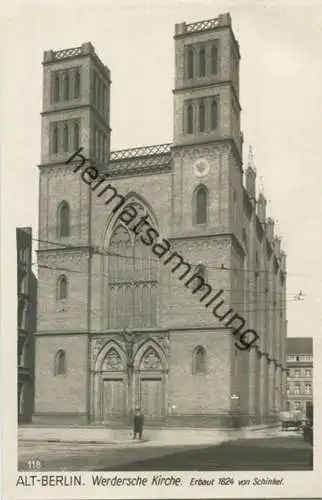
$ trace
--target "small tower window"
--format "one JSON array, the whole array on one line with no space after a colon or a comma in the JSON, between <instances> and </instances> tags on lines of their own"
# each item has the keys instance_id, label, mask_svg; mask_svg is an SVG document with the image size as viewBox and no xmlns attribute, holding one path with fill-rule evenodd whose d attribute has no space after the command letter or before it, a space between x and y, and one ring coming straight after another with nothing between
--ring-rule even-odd
<instances>
[{"instance_id":1,"label":"small tower window","mask_svg":"<svg viewBox=\"0 0 322 500\"><path fill-rule=\"evenodd\" d=\"M57 154L58 152L58 129L57 125L53 125L52 130L52 152L53 154Z\"/></svg>"},{"instance_id":2,"label":"small tower window","mask_svg":"<svg viewBox=\"0 0 322 500\"><path fill-rule=\"evenodd\" d=\"M213 75L217 74L218 70L218 48L216 44L213 44L211 48L211 74Z\"/></svg>"},{"instance_id":3,"label":"small tower window","mask_svg":"<svg viewBox=\"0 0 322 500\"><path fill-rule=\"evenodd\" d=\"M58 208L57 218L58 228L58 236L61 237L65 237L69 236L70 232L70 212L68 203L66 201L62 202Z\"/></svg>"},{"instance_id":4,"label":"small tower window","mask_svg":"<svg viewBox=\"0 0 322 500\"><path fill-rule=\"evenodd\" d=\"M69 150L69 133L68 126L69 125L65 124L63 130L63 150L64 152L68 152Z\"/></svg>"},{"instance_id":5,"label":"small tower window","mask_svg":"<svg viewBox=\"0 0 322 500\"><path fill-rule=\"evenodd\" d=\"M211 104L211 130L216 130L218 126L218 104L217 99L213 99L212 103Z\"/></svg>"},{"instance_id":6,"label":"small tower window","mask_svg":"<svg viewBox=\"0 0 322 500\"><path fill-rule=\"evenodd\" d=\"M201 47L199 53L199 75L200 77L204 77L206 73L206 59L205 48L203 47Z\"/></svg>"},{"instance_id":7,"label":"small tower window","mask_svg":"<svg viewBox=\"0 0 322 500\"><path fill-rule=\"evenodd\" d=\"M93 102L95 106L96 104L96 93L97 89L96 85L98 84L96 84L97 76L96 78L96 73L93 73Z\"/></svg>"},{"instance_id":8,"label":"small tower window","mask_svg":"<svg viewBox=\"0 0 322 500\"><path fill-rule=\"evenodd\" d=\"M198 224L205 224L207 221L207 212L208 194L206 189L204 186L200 186L197 190L195 196L195 223Z\"/></svg>"},{"instance_id":9,"label":"small tower window","mask_svg":"<svg viewBox=\"0 0 322 500\"><path fill-rule=\"evenodd\" d=\"M53 76L52 81L52 102L58 102L60 97L60 83L58 74L57 74Z\"/></svg>"},{"instance_id":10,"label":"small tower window","mask_svg":"<svg viewBox=\"0 0 322 500\"><path fill-rule=\"evenodd\" d=\"M195 350L193 354L193 374L206 373L206 353L205 349L201 346L198 346Z\"/></svg>"},{"instance_id":11,"label":"small tower window","mask_svg":"<svg viewBox=\"0 0 322 500\"><path fill-rule=\"evenodd\" d=\"M75 73L74 88L74 98L76 99L80 97L80 74L78 69Z\"/></svg>"},{"instance_id":12,"label":"small tower window","mask_svg":"<svg viewBox=\"0 0 322 500\"><path fill-rule=\"evenodd\" d=\"M63 90L64 100L69 100L69 74L67 73L64 74L63 85Z\"/></svg>"},{"instance_id":13,"label":"small tower window","mask_svg":"<svg viewBox=\"0 0 322 500\"><path fill-rule=\"evenodd\" d=\"M62 300L67 299L68 295L68 283L67 278L65 275L61 275L57 281L57 287L56 294L57 300Z\"/></svg>"},{"instance_id":14,"label":"small tower window","mask_svg":"<svg viewBox=\"0 0 322 500\"><path fill-rule=\"evenodd\" d=\"M192 79L194 75L194 57L193 48L191 47L189 47L187 51L187 77L188 79Z\"/></svg>"},{"instance_id":15,"label":"small tower window","mask_svg":"<svg viewBox=\"0 0 322 500\"><path fill-rule=\"evenodd\" d=\"M74 124L73 133L73 147L75 151L79 149L79 127L78 123L76 123Z\"/></svg>"},{"instance_id":16,"label":"small tower window","mask_svg":"<svg viewBox=\"0 0 322 500\"><path fill-rule=\"evenodd\" d=\"M66 373L66 354L64 350L60 350L56 353L55 357L54 368L54 374L55 376L62 375Z\"/></svg>"},{"instance_id":17,"label":"small tower window","mask_svg":"<svg viewBox=\"0 0 322 500\"><path fill-rule=\"evenodd\" d=\"M187 132L188 134L192 134L193 132L193 108L192 104L188 104L187 109Z\"/></svg>"},{"instance_id":18,"label":"small tower window","mask_svg":"<svg viewBox=\"0 0 322 500\"><path fill-rule=\"evenodd\" d=\"M200 132L204 132L205 130L205 108L204 103L202 100L199 105L199 128Z\"/></svg>"}]
</instances>

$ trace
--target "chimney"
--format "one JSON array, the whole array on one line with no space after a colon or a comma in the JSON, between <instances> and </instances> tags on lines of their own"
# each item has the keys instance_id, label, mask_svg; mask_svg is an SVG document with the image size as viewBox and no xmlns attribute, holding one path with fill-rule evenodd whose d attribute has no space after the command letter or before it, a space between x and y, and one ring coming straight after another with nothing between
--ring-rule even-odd
<instances>
[{"instance_id":1,"label":"chimney","mask_svg":"<svg viewBox=\"0 0 322 500\"><path fill-rule=\"evenodd\" d=\"M257 214L258 218L262 225L264 225L266 220L266 206L267 202L266 199L262 193L260 193L258 197L257 204Z\"/></svg>"},{"instance_id":2,"label":"chimney","mask_svg":"<svg viewBox=\"0 0 322 500\"><path fill-rule=\"evenodd\" d=\"M251 145L249 148L248 161L248 166L246 172L246 190L251 200L255 200L256 198L256 171L254 165L254 159Z\"/></svg>"},{"instance_id":3,"label":"chimney","mask_svg":"<svg viewBox=\"0 0 322 500\"><path fill-rule=\"evenodd\" d=\"M267 238L270 243L272 243L274 238L274 224L275 224L273 219L272 218L268 218L266 224L266 232Z\"/></svg>"}]
</instances>

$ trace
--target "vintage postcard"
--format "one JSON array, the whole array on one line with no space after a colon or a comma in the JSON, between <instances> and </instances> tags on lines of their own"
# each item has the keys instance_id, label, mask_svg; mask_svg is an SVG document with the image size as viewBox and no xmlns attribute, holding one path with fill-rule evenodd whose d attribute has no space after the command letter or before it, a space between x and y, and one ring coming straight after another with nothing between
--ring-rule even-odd
<instances>
[{"instance_id":1,"label":"vintage postcard","mask_svg":"<svg viewBox=\"0 0 322 500\"><path fill-rule=\"evenodd\" d=\"M32 0L4 4L0 20L3 54L2 117L2 291L3 499L230 498L302 498L322 495L320 429L318 416L321 403L318 381L321 376L321 303L322 70L322 3L197 1L143 1Z\"/></svg>"}]
</instances>

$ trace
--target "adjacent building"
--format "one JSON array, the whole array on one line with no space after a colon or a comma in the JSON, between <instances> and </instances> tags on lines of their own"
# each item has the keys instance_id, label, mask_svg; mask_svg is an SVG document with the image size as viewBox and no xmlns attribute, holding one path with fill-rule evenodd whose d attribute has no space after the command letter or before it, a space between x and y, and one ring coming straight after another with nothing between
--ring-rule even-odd
<instances>
[{"instance_id":1,"label":"adjacent building","mask_svg":"<svg viewBox=\"0 0 322 500\"><path fill-rule=\"evenodd\" d=\"M290 411L297 411L310 412L309 408L313 403L313 339L309 337L294 337L292 338L287 338L287 366L288 370L287 381L287 409Z\"/></svg>"},{"instance_id":2,"label":"adjacent building","mask_svg":"<svg viewBox=\"0 0 322 500\"><path fill-rule=\"evenodd\" d=\"M17 346L18 385L17 389L18 407L18 422L27 422L31 420L34 409L34 339L33 335L36 330L37 302L37 280L32 271L32 229L28 227L26 228L16 228L17 263L17 335L18 339Z\"/></svg>"},{"instance_id":3,"label":"adjacent building","mask_svg":"<svg viewBox=\"0 0 322 500\"><path fill-rule=\"evenodd\" d=\"M107 423L127 419L134 407L141 406L147 420L201 424L227 421L232 411L238 410L246 422L258 422L274 418L284 406L286 375L286 256L274 228L274 220L266 216L266 198L256 190L256 171L250 151L248 164L243 168L243 135L240 128L239 74L240 48L233 32L230 14L225 14L210 20L175 26L174 130L172 143L111 151L110 97L111 72L99 58L91 42L79 47L44 53L42 140L39 191L39 318L36 336L36 393L34 421L45 423ZM150 247L132 232L116 208L120 201L123 206L132 207L152 225L178 255L167 267L151 238ZM232 316L229 306L245 319L245 328L257 331L260 339L249 350L238 350L234 333L236 325L223 320ZM205 286L193 295L191 289L201 283L200 278L211 285L213 292L224 290L216 311L202 303ZM76 168L79 158L66 162L81 145L88 165L95 165L102 178L95 182ZM97 188L106 173L112 186ZM185 286L186 281L197 273L197 284Z\"/></svg>"}]
</instances>

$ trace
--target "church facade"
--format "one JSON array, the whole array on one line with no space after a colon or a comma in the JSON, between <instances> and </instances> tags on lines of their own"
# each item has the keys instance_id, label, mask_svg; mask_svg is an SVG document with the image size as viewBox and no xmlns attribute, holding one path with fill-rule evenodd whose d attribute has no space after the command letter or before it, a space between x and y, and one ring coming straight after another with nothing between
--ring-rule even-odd
<instances>
[{"instance_id":1,"label":"church facade","mask_svg":"<svg viewBox=\"0 0 322 500\"><path fill-rule=\"evenodd\" d=\"M243 137L240 128L239 77L240 49L232 30L230 14L224 14L215 19L190 24L182 23L175 26L174 134L172 143L117 151L111 150L110 105L110 71L101 61L90 43L71 49L44 52L42 144L39 187L38 322L36 337L35 410L33 421L41 423L114 423L127 421L135 407L141 407L147 421L202 425L228 422L232 411L237 411L245 421L259 422L272 418L284 407L286 367L286 257L274 232L274 221L266 216L266 201L263 194L256 195L256 172L251 157L244 171L242 157ZM128 211L133 210L167 241L176 256L168 266L152 247L142 241L142 233L134 231L116 207L121 198ZM236 346L236 324L222 321L234 313L243 318L246 328L258 333L258 340L243 351ZM208 283L214 294L220 291L222 302L217 302L216 313L201 302ZM79 156L70 159L79 148L86 161L87 177L78 171ZM108 180L115 195L107 197L102 179ZM180 278L188 263L190 274L185 282ZM94 177L98 170L101 181Z\"/></svg>"}]
</instances>

